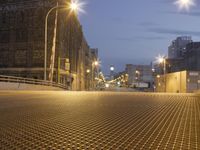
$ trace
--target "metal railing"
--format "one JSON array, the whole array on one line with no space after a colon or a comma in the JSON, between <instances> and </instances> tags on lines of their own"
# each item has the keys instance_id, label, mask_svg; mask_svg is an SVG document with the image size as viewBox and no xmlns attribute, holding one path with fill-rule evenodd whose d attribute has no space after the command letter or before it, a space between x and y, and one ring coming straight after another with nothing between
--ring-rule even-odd
<instances>
[{"instance_id":1,"label":"metal railing","mask_svg":"<svg viewBox=\"0 0 200 150\"><path fill-rule=\"evenodd\" d=\"M3 82L16 83L28 84L37 85L49 86L61 88L67 90L68 90L68 86L61 84L60 84L53 82L36 79L28 78L17 77L11 76L0 75L0 82Z\"/></svg>"}]
</instances>

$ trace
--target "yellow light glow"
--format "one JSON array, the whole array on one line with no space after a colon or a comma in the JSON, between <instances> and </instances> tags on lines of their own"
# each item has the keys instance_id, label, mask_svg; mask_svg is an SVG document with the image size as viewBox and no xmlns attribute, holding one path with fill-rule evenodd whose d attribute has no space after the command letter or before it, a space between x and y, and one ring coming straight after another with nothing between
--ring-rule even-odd
<instances>
[{"instance_id":1,"label":"yellow light glow","mask_svg":"<svg viewBox=\"0 0 200 150\"><path fill-rule=\"evenodd\" d=\"M115 70L114 67L110 67L110 70L113 71Z\"/></svg>"},{"instance_id":2,"label":"yellow light glow","mask_svg":"<svg viewBox=\"0 0 200 150\"><path fill-rule=\"evenodd\" d=\"M162 76L158 75L157 74L157 78L160 78Z\"/></svg>"},{"instance_id":3,"label":"yellow light glow","mask_svg":"<svg viewBox=\"0 0 200 150\"><path fill-rule=\"evenodd\" d=\"M156 62L159 63L164 63L165 59L165 56L158 55L160 56L156 57Z\"/></svg>"},{"instance_id":4,"label":"yellow light glow","mask_svg":"<svg viewBox=\"0 0 200 150\"><path fill-rule=\"evenodd\" d=\"M97 62L96 60L94 63L95 66L98 66L99 64L98 60Z\"/></svg>"},{"instance_id":5,"label":"yellow light glow","mask_svg":"<svg viewBox=\"0 0 200 150\"><path fill-rule=\"evenodd\" d=\"M71 10L76 11L78 10L78 4L74 2L72 2L70 6Z\"/></svg>"},{"instance_id":6,"label":"yellow light glow","mask_svg":"<svg viewBox=\"0 0 200 150\"><path fill-rule=\"evenodd\" d=\"M87 69L86 72L89 73L90 73L90 69Z\"/></svg>"},{"instance_id":7,"label":"yellow light glow","mask_svg":"<svg viewBox=\"0 0 200 150\"><path fill-rule=\"evenodd\" d=\"M111 86L109 84L105 84L105 87L108 88Z\"/></svg>"},{"instance_id":8,"label":"yellow light glow","mask_svg":"<svg viewBox=\"0 0 200 150\"><path fill-rule=\"evenodd\" d=\"M140 73L137 69L135 73L137 74L141 74Z\"/></svg>"},{"instance_id":9,"label":"yellow light glow","mask_svg":"<svg viewBox=\"0 0 200 150\"><path fill-rule=\"evenodd\" d=\"M175 5L177 5L179 8L179 10L183 10L184 8L184 10L189 11L190 7L195 6L195 1L193 0L176 0Z\"/></svg>"},{"instance_id":10,"label":"yellow light glow","mask_svg":"<svg viewBox=\"0 0 200 150\"><path fill-rule=\"evenodd\" d=\"M81 0L72 0L69 4L69 10L70 8L71 12L74 12L78 14L82 13L86 13L85 12L83 9L83 8L85 4L85 3L79 1Z\"/></svg>"}]
</instances>

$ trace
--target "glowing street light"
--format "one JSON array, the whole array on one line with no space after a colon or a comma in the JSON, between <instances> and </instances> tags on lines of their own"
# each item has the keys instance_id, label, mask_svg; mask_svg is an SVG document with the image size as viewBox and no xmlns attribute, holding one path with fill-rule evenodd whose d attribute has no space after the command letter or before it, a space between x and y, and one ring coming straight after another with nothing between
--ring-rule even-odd
<instances>
[{"instance_id":1,"label":"glowing street light","mask_svg":"<svg viewBox=\"0 0 200 150\"><path fill-rule=\"evenodd\" d=\"M77 12L79 8L79 6L77 2L78 1L72 1L70 5L70 9L73 11Z\"/></svg>"},{"instance_id":2,"label":"glowing street light","mask_svg":"<svg viewBox=\"0 0 200 150\"><path fill-rule=\"evenodd\" d=\"M159 55L156 57L156 62L161 64L162 63L164 62L165 58L165 56Z\"/></svg>"},{"instance_id":3,"label":"glowing street light","mask_svg":"<svg viewBox=\"0 0 200 150\"><path fill-rule=\"evenodd\" d=\"M160 75L155 76L158 78L160 78Z\"/></svg>"},{"instance_id":4,"label":"glowing street light","mask_svg":"<svg viewBox=\"0 0 200 150\"><path fill-rule=\"evenodd\" d=\"M70 0L72 1L68 3L69 9L72 11L70 12L80 13L78 14L82 13L86 13L85 12L83 8L85 4L84 2L80 2L80 0Z\"/></svg>"},{"instance_id":5,"label":"glowing street light","mask_svg":"<svg viewBox=\"0 0 200 150\"><path fill-rule=\"evenodd\" d=\"M177 0L175 1L177 2L173 3L179 7L179 11L180 10L186 9L184 10L189 11L190 7L195 6L195 0Z\"/></svg>"},{"instance_id":6,"label":"glowing street light","mask_svg":"<svg viewBox=\"0 0 200 150\"><path fill-rule=\"evenodd\" d=\"M46 16L45 19L45 44L44 48L45 46L44 51L44 79L46 82L47 78L47 48L48 32L48 18L51 12L58 9L68 9L72 11L70 12L73 12L78 13L79 11L83 12L82 8L80 7L84 4L83 3L79 3L78 0L72 0L71 2L66 5L58 5L53 7L48 11Z\"/></svg>"},{"instance_id":7,"label":"glowing street light","mask_svg":"<svg viewBox=\"0 0 200 150\"><path fill-rule=\"evenodd\" d=\"M106 88L109 88L110 86L107 82L105 85Z\"/></svg>"},{"instance_id":8,"label":"glowing street light","mask_svg":"<svg viewBox=\"0 0 200 150\"><path fill-rule=\"evenodd\" d=\"M158 55L160 56L156 57L156 60L159 64L163 64L164 77L165 89L166 92L166 60L165 56ZM159 74L157 77L158 78L160 78Z\"/></svg>"},{"instance_id":9,"label":"glowing street light","mask_svg":"<svg viewBox=\"0 0 200 150\"><path fill-rule=\"evenodd\" d=\"M136 74L140 74L140 73L137 69L135 72Z\"/></svg>"},{"instance_id":10,"label":"glowing street light","mask_svg":"<svg viewBox=\"0 0 200 150\"><path fill-rule=\"evenodd\" d=\"M158 60L159 63L163 63L165 59L163 58L165 57L160 57Z\"/></svg>"},{"instance_id":11,"label":"glowing street light","mask_svg":"<svg viewBox=\"0 0 200 150\"><path fill-rule=\"evenodd\" d=\"M110 68L111 71L114 71L115 69L112 65Z\"/></svg>"},{"instance_id":12,"label":"glowing street light","mask_svg":"<svg viewBox=\"0 0 200 150\"><path fill-rule=\"evenodd\" d=\"M87 69L86 72L87 73L89 74L90 73L90 69Z\"/></svg>"},{"instance_id":13,"label":"glowing street light","mask_svg":"<svg viewBox=\"0 0 200 150\"><path fill-rule=\"evenodd\" d=\"M98 60L97 62L96 60L94 63L95 66L98 66L99 64Z\"/></svg>"}]
</instances>

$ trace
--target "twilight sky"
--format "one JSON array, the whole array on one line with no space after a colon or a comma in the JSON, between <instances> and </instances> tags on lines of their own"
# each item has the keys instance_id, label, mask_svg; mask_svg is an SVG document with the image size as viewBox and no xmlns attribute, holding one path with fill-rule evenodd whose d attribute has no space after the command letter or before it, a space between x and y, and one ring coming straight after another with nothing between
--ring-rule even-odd
<instances>
[{"instance_id":1,"label":"twilight sky","mask_svg":"<svg viewBox=\"0 0 200 150\"><path fill-rule=\"evenodd\" d=\"M191 8L190 12L184 11L180 12L174 2L176 0L84 0L87 4L85 8L86 14L80 15L81 22L87 40L90 46L99 48L99 53L102 63L103 72L108 72L110 64L113 64L117 71L121 71L125 68L125 64L149 64L159 54L167 54L167 49L172 40L176 38L177 36L186 35L192 36L194 41L200 41L200 0L196 0L196 6Z\"/></svg>"}]
</instances>

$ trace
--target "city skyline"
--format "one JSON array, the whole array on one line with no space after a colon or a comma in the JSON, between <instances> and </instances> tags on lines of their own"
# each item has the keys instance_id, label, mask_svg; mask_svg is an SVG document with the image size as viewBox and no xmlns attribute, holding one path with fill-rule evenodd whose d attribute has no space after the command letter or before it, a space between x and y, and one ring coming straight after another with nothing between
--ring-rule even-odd
<instances>
[{"instance_id":1,"label":"city skyline","mask_svg":"<svg viewBox=\"0 0 200 150\"><path fill-rule=\"evenodd\" d=\"M101 149L123 149L132 150L161 149L200 150L200 143L200 63L200 19L199 0L117 0L13 0L3 0L0 4L0 110L0 149L64 149L70 150Z\"/></svg>"},{"instance_id":2,"label":"city skyline","mask_svg":"<svg viewBox=\"0 0 200 150\"><path fill-rule=\"evenodd\" d=\"M188 10L181 10L176 5L174 0L155 0L148 2L144 0L138 1L133 1L127 0L124 2L115 2L112 0L108 2L104 0L100 1L95 0L91 1L85 0L86 4L86 13L80 17L81 22L83 25L83 29L87 39L91 47L98 47L100 51L100 57L102 61L103 71L108 72L111 64L115 65L117 71L121 71L127 63L144 64L150 64L158 54L163 54L167 55L167 50L172 40L179 36L191 36L195 42L200 40L199 20L197 20L200 15L200 11L198 11L199 6L199 2L195 0L195 6L193 6Z\"/></svg>"}]
</instances>

